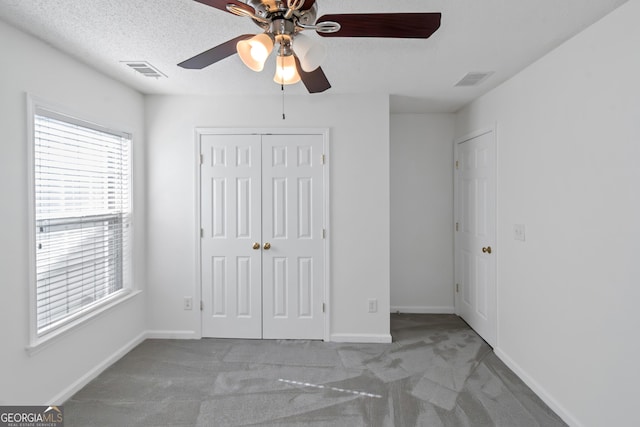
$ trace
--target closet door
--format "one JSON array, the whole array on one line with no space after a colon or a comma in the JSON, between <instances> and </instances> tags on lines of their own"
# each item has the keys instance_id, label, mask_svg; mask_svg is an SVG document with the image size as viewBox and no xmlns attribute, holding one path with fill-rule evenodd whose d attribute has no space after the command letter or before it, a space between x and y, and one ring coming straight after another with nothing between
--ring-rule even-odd
<instances>
[{"instance_id":1,"label":"closet door","mask_svg":"<svg viewBox=\"0 0 640 427\"><path fill-rule=\"evenodd\" d=\"M282 339L323 339L323 316L322 309L324 276L323 203L323 135L263 135L262 140L262 155L263 265L263 338Z\"/></svg>"},{"instance_id":2,"label":"closet door","mask_svg":"<svg viewBox=\"0 0 640 427\"><path fill-rule=\"evenodd\" d=\"M325 262L323 171L324 136L320 135L239 135L205 134L200 139L202 161L200 179L201 238L202 318L202 333L203 337L291 339L321 339L325 336L323 307Z\"/></svg>"},{"instance_id":3,"label":"closet door","mask_svg":"<svg viewBox=\"0 0 640 427\"><path fill-rule=\"evenodd\" d=\"M201 172L201 266L203 311L202 316L202 335L206 337L237 338L262 338L261 247L261 143L259 135L202 135L200 141L202 159Z\"/></svg>"}]
</instances>

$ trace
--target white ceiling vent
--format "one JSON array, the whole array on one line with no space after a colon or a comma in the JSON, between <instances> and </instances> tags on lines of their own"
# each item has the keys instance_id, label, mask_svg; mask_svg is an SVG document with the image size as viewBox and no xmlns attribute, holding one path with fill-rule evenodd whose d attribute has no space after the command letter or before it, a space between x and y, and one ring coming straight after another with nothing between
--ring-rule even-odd
<instances>
[{"instance_id":1,"label":"white ceiling vent","mask_svg":"<svg viewBox=\"0 0 640 427\"><path fill-rule=\"evenodd\" d=\"M457 87L462 87L475 86L479 84L485 80L495 72L491 71L489 72L471 72L464 76L459 82L454 85Z\"/></svg>"},{"instance_id":2,"label":"white ceiling vent","mask_svg":"<svg viewBox=\"0 0 640 427\"><path fill-rule=\"evenodd\" d=\"M146 77L160 78L161 77L168 77L161 72L156 68L147 62L145 61L122 61L124 64Z\"/></svg>"}]
</instances>

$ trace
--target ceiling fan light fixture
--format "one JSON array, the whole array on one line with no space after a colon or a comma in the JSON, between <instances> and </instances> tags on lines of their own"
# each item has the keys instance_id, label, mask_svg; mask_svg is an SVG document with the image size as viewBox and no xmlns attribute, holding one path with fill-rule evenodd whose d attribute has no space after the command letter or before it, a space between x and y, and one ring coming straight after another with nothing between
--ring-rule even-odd
<instances>
[{"instance_id":1,"label":"ceiling fan light fixture","mask_svg":"<svg viewBox=\"0 0 640 427\"><path fill-rule=\"evenodd\" d=\"M296 55L300 61L301 66L304 71L310 72L318 68L322 63L326 57L326 47L322 44L303 34L298 33L293 40L293 45Z\"/></svg>"},{"instance_id":2,"label":"ceiling fan light fixture","mask_svg":"<svg viewBox=\"0 0 640 427\"><path fill-rule=\"evenodd\" d=\"M234 54L234 47L245 65L255 71L263 71L266 60L277 42L280 46L276 62L275 82L281 84L292 84L302 81L309 93L320 93L332 87L320 66L325 56L325 47L299 34L304 30L312 30L324 37L348 37L426 39L439 29L441 22L441 13L366 13L328 14L317 18L318 7L317 0L194 0L198 2L245 18L249 18L266 33L258 35L243 34L179 63L178 66L187 69L202 69ZM296 44L294 53L293 42L297 37Z\"/></svg>"},{"instance_id":3,"label":"ceiling fan light fixture","mask_svg":"<svg viewBox=\"0 0 640 427\"><path fill-rule=\"evenodd\" d=\"M274 82L282 85L286 85L298 83L301 79L296 66L295 57L292 55L285 56L279 55L276 60L276 71L274 77Z\"/></svg>"},{"instance_id":4,"label":"ceiling fan light fixture","mask_svg":"<svg viewBox=\"0 0 640 427\"><path fill-rule=\"evenodd\" d=\"M255 36L247 40L242 40L237 43L236 48L238 54L243 63L252 70L258 72L262 71L266 60L273 50L274 42L272 38L266 32Z\"/></svg>"}]
</instances>

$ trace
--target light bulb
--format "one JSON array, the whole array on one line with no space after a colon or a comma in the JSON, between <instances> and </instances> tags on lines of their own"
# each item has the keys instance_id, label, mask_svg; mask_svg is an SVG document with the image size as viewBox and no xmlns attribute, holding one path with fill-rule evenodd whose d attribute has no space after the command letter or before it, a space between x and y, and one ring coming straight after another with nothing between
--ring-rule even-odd
<instances>
[{"instance_id":1,"label":"light bulb","mask_svg":"<svg viewBox=\"0 0 640 427\"><path fill-rule=\"evenodd\" d=\"M326 56L326 47L322 44L301 33L298 33L293 40L295 53L299 60L302 69L307 72L310 72L318 68L324 60Z\"/></svg>"},{"instance_id":2,"label":"light bulb","mask_svg":"<svg viewBox=\"0 0 640 427\"><path fill-rule=\"evenodd\" d=\"M258 72L263 70L265 61L273 49L273 41L269 35L263 33L255 36L248 40L241 40L236 45L237 52L243 62L246 66L254 71Z\"/></svg>"},{"instance_id":3,"label":"light bulb","mask_svg":"<svg viewBox=\"0 0 640 427\"><path fill-rule=\"evenodd\" d=\"M251 56L255 61L260 62L264 64L270 52L267 49L262 43L255 42L251 40L248 42L251 46L250 52Z\"/></svg>"},{"instance_id":4,"label":"light bulb","mask_svg":"<svg viewBox=\"0 0 640 427\"><path fill-rule=\"evenodd\" d=\"M294 56L290 55L288 56L278 56L276 63L276 72L274 78L274 82L287 85L290 84L294 84L300 81L300 76L297 69Z\"/></svg>"}]
</instances>

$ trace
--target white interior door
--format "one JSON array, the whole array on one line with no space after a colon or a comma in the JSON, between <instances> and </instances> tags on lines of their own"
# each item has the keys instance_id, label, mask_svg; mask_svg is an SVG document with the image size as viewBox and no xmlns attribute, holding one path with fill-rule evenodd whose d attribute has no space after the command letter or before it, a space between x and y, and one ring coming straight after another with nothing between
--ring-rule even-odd
<instances>
[{"instance_id":1,"label":"white interior door","mask_svg":"<svg viewBox=\"0 0 640 427\"><path fill-rule=\"evenodd\" d=\"M323 339L323 319L322 308L324 273L323 208L323 135L264 135L263 140L263 242L269 249L263 251L263 338L297 339Z\"/></svg>"},{"instance_id":2,"label":"white interior door","mask_svg":"<svg viewBox=\"0 0 640 427\"><path fill-rule=\"evenodd\" d=\"M205 134L200 139L202 162L200 178L201 196L201 271L203 308L202 335L206 337L292 339L322 339L324 331L323 301L324 291L324 212L323 165L324 135L249 135Z\"/></svg>"},{"instance_id":3,"label":"white interior door","mask_svg":"<svg viewBox=\"0 0 640 427\"><path fill-rule=\"evenodd\" d=\"M496 152L495 131L489 131L458 142L456 148L456 272L456 308L460 316L491 345L495 346L497 334L496 267Z\"/></svg>"},{"instance_id":4,"label":"white interior door","mask_svg":"<svg viewBox=\"0 0 640 427\"><path fill-rule=\"evenodd\" d=\"M206 337L237 338L262 338L261 249L261 146L260 135L201 135L201 163L201 270L203 310L202 335Z\"/></svg>"}]
</instances>

